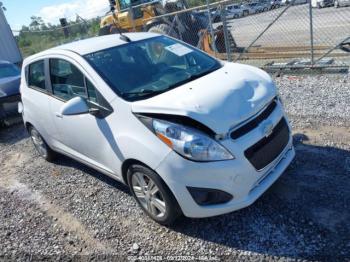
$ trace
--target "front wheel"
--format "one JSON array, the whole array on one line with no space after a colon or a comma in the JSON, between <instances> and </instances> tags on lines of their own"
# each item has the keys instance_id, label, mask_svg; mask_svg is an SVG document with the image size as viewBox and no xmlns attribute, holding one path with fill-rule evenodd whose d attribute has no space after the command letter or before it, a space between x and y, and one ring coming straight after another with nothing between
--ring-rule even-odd
<instances>
[{"instance_id":1,"label":"front wheel","mask_svg":"<svg viewBox=\"0 0 350 262\"><path fill-rule=\"evenodd\" d=\"M172 225L178 217L182 214L181 210L175 198L170 190L160 177L153 170L141 165L132 165L129 169L127 175L128 184L133 195L136 201L145 213L154 220L160 224L165 225Z\"/></svg>"}]
</instances>

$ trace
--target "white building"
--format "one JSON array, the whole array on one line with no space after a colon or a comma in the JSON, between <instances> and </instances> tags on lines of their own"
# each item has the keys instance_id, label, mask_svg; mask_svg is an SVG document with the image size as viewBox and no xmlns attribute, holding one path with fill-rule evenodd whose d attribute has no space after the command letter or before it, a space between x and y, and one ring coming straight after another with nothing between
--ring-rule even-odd
<instances>
[{"instance_id":1,"label":"white building","mask_svg":"<svg viewBox=\"0 0 350 262\"><path fill-rule=\"evenodd\" d=\"M19 49L17 44L10 27L8 24L2 8L1 5L1 1L0 3L0 60L5 60L16 64L21 63L22 59L22 57Z\"/></svg>"}]
</instances>

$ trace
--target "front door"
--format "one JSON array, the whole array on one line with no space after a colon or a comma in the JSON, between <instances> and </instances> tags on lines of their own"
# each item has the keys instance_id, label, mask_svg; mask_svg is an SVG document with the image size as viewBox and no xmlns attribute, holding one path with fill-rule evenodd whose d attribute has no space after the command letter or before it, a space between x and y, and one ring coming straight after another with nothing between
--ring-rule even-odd
<instances>
[{"instance_id":1,"label":"front door","mask_svg":"<svg viewBox=\"0 0 350 262\"><path fill-rule=\"evenodd\" d=\"M75 156L96 166L110 173L117 174L116 167L120 166L121 157L116 147L116 143L113 143L114 136L109 128L108 119L112 112L112 109L100 93L82 72L74 62L56 58L49 60L49 71L52 94L49 100L51 114L54 126L59 131L56 139L59 147L68 154ZM83 97L87 102L92 112L87 114L64 116L60 114L61 107L69 100L77 96Z\"/></svg>"}]
</instances>

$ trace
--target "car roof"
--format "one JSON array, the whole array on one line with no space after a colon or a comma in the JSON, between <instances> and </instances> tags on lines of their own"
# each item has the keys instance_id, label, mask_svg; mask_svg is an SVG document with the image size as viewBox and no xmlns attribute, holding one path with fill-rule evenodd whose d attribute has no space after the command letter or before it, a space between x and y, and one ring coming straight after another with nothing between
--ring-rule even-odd
<instances>
[{"instance_id":1,"label":"car roof","mask_svg":"<svg viewBox=\"0 0 350 262\"><path fill-rule=\"evenodd\" d=\"M61 50L66 50L74 52L80 55L85 55L89 53L97 52L97 51L117 46L128 43L120 39L120 34L112 34L109 35L94 37L82 40L75 41L70 43L61 45L41 52L27 58L29 60L38 56L51 54ZM159 36L159 34L153 33L138 33L122 33L126 36L132 41L138 41L146 39L153 37Z\"/></svg>"}]
</instances>

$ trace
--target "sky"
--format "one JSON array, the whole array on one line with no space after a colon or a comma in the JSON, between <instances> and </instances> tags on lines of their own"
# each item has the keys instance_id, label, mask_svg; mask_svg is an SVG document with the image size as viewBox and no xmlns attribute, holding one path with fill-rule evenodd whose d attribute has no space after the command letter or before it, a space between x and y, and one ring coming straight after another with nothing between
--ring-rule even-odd
<instances>
[{"instance_id":1,"label":"sky","mask_svg":"<svg viewBox=\"0 0 350 262\"><path fill-rule=\"evenodd\" d=\"M77 12L82 17L87 19L90 18L103 15L109 10L109 4L108 0L0 0L6 8L5 15L10 26L13 30L20 29L24 25L29 25L30 21L30 17L34 15L42 17L46 23L59 24L59 18L66 17L64 18L75 20Z\"/></svg>"}]
</instances>

